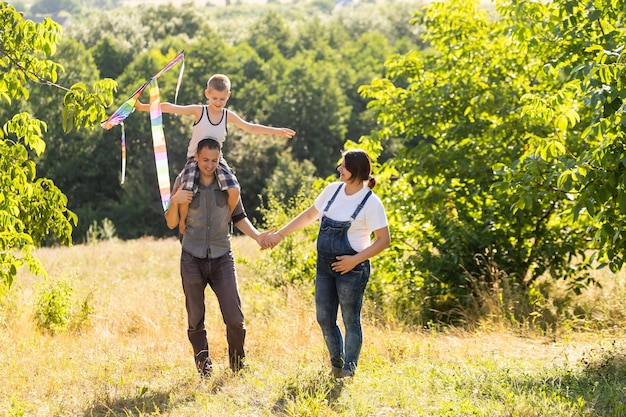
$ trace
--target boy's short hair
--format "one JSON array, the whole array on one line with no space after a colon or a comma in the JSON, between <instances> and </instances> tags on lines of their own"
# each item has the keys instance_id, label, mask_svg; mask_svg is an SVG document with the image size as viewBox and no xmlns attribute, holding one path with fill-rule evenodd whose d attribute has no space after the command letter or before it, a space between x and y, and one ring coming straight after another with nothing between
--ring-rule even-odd
<instances>
[{"instance_id":1,"label":"boy's short hair","mask_svg":"<svg viewBox=\"0 0 626 417\"><path fill-rule=\"evenodd\" d=\"M207 83L207 88L212 89L218 91L230 91L231 87L231 83L229 79L226 75L222 74L213 74L209 79Z\"/></svg>"}]
</instances>

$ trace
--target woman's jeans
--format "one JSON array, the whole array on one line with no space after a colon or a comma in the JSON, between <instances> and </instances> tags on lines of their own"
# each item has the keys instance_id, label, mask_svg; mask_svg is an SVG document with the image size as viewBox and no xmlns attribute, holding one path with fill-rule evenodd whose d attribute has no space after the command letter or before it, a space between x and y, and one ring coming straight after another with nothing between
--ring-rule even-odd
<instances>
[{"instance_id":1,"label":"woman's jeans","mask_svg":"<svg viewBox=\"0 0 626 417\"><path fill-rule=\"evenodd\" d=\"M342 275L332 270L331 264L337 261L335 256L326 257L318 254L315 287L316 315L323 334L324 339L330 354L332 366L353 372L356 370L362 344L361 311L365 288L370 276L370 264L369 260L358 265L351 271ZM337 322L338 309L340 305L345 329L345 352L342 335Z\"/></svg>"}]
</instances>

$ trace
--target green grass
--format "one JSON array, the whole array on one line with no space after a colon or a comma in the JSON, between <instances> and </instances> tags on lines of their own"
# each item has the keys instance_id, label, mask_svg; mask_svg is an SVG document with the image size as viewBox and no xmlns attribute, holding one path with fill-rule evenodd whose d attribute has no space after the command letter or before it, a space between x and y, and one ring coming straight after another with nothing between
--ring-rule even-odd
<instances>
[{"instance_id":1,"label":"green grass","mask_svg":"<svg viewBox=\"0 0 626 417\"><path fill-rule=\"evenodd\" d=\"M503 327L487 326L469 333L458 329L406 329L374 321L373 305L365 305L364 342L359 371L354 379L336 381L328 377L329 367L326 351L315 317L311 287L272 287L267 276L258 276L255 265L266 255L257 251L252 241L238 236L234 241L240 284L248 328L247 351L250 370L236 377L227 368L224 327L213 295L208 293L207 326L216 371L208 381L200 381L195 371L186 334L186 320L178 267L180 244L175 240L106 241L69 248L45 248L37 252L52 281L72 282L76 315L84 302L90 303L91 315L80 326L54 333L39 330L35 323L36 299L42 280L23 271L9 297L4 303L0 328L0 415L13 416L464 416L626 416L626 352L621 328L592 332L561 332L547 336L525 332L523 336Z\"/></svg>"}]
</instances>

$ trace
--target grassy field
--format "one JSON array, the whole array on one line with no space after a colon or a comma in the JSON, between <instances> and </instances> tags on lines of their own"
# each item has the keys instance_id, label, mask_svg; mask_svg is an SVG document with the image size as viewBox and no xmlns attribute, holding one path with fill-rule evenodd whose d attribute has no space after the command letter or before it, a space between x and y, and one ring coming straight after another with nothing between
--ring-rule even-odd
<instances>
[{"instance_id":1,"label":"grassy field","mask_svg":"<svg viewBox=\"0 0 626 417\"><path fill-rule=\"evenodd\" d=\"M364 345L358 375L351 380L334 380L327 376L329 369L325 348L315 318L310 288L272 288L254 271L263 257L251 240L239 236L234 242L248 331L247 347L249 370L235 377L227 368L224 327L213 294L208 295L207 327L216 371L208 381L200 381L193 367L191 349L186 337L186 321L178 267L180 246L177 240L106 241L69 248L45 248L38 252L52 282L67 282L73 291L74 314L83 318L70 330L52 335L36 328L34 317L44 280L22 272L0 315L0 416L449 416L626 416L626 366L622 329L591 333L560 333L556 336L521 334L491 326L470 333L455 329L403 329L376 323L369 304L365 310ZM80 304L89 306L90 316L79 316Z\"/></svg>"}]
</instances>

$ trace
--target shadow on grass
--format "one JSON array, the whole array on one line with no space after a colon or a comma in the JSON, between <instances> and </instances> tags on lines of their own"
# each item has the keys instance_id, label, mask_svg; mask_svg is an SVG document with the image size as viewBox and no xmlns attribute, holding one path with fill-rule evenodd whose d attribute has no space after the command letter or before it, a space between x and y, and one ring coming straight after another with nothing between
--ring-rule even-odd
<instances>
[{"instance_id":1,"label":"shadow on grass","mask_svg":"<svg viewBox=\"0 0 626 417\"><path fill-rule=\"evenodd\" d=\"M146 386L138 388L136 395L123 398L99 400L84 411L83 416L104 417L156 415L170 414L182 404L195 401L194 393L200 391L214 394L220 391L223 386L235 376L229 371L215 373L212 377L205 380L195 379L180 381L175 388L168 390L152 391ZM190 389L187 395L181 395L180 386L188 385ZM199 385L194 389L195 384Z\"/></svg>"},{"instance_id":2,"label":"shadow on grass","mask_svg":"<svg viewBox=\"0 0 626 417\"><path fill-rule=\"evenodd\" d=\"M626 352L624 346L619 347L615 341L610 346L588 350L580 360L580 370L564 369L560 372L548 371L549 375L540 378L527 381L523 384L524 390L534 394L544 392L556 398L561 398L569 403L572 407L581 409L589 416L626 416Z\"/></svg>"},{"instance_id":3,"label":"shadow on grass","mask_svg":"<svg viewBox=\"0 0 626 417\"><path fill-rule=\"evenodd\" d=\"M283 395L280 396L272 408L273 413L285 413L289 404L299 403L303 404L310 403L326 404L332 408L333 405L340 396L344 386L344 380L334 378L322 373L306 376L300 375L295 375L287 380L282 390Z\"/></svg>"},{"instance_id":4,"label":"shadow on grass","mask_svg":"<svg viewBox=\"0 0 626 417\"><path fill-rule=\"evenodd\" d=\"M619 346L617 342L613 341L610 346L589 350L581 360L583 370L580 375L576 375L573 379L578 383L578 395L584 399L586 403L592 406L597 415L626 416L626 355L625 346Z\"/></svg>"},{"instance_id":5,"label":"shadow on grass","mask_svg":"<svg viewBox=\"0 0 626 417\"><path fill-rule=\"evenodd\" d=\"M102 401L92 405L89 409L84 412L83 416L105 417L121 416L146 415L160 414L173 409L176 404L181 402L181 400L173 401L171 393L166 391L152 392L144 392L140 389L136 396L106 401Z\"/></svg>"}]
</instances>

